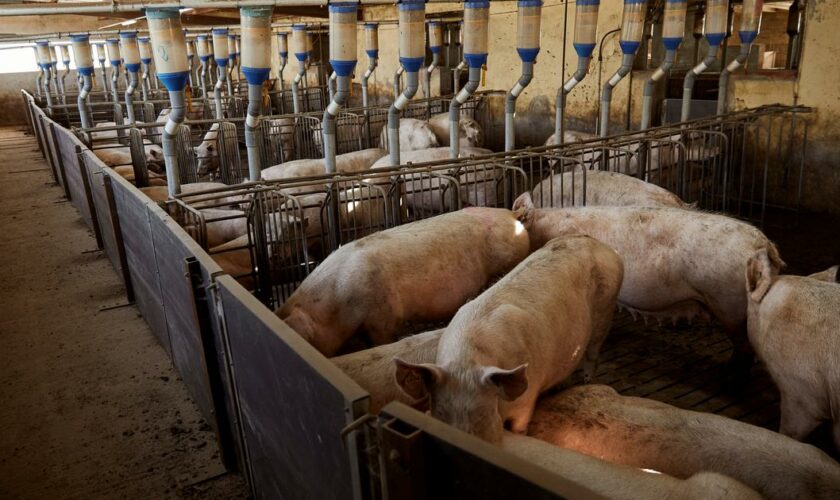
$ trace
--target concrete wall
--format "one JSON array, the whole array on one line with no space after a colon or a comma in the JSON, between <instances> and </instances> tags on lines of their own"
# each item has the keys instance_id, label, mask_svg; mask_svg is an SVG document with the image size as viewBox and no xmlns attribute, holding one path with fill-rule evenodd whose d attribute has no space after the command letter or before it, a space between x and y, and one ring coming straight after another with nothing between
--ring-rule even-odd
<instances>
[{"instance_id":1,"label":"concrete wall","mask_svg":"<svg viewBox=\"0 0 840 500\"><path fill-rule=\"evenodd\" d=\"M25 89L34 95L36 72L26 72L24 73L6 73L0 74L0 117L0 126L21 125L26 122L25 113L21 96L21 89Z\"/></svg>"}]
</instances>

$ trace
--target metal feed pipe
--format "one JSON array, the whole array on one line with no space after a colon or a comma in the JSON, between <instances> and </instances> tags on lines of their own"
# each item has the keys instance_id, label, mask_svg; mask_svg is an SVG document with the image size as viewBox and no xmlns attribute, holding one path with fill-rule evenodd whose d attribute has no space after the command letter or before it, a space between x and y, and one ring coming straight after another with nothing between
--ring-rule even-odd
<instances>
[{"instance_id":1,"label":"metal feed pipe","mask_svg":"<svg viewBox=\"0 0 840 500\"><path fill-rule=\"evenodd\" d=\"M399 56L400 63L407 75L407 87L403 93L395 95L395 102L389 107L388 118L388 135L390 162L393 166L400 165L399 130L400 116L402 112L416 93L419 85L419 78L418 73L425 58L425 32L424 28L425 4L422 0L404 0L398 5L399 21L399 35L400 39ZM395 83L399 81L399 77L395 77Z\"/></svg>"},{"instance_id":2,"label":"metal feed pipe","mask_svg":"<svg viewBox=\"0 0 840 500\"><path fill-rule=\"evenodd\" d=\"M63 74L60 77L59 83L61 88L62 97L65 105L66 103L66 90L65 83L67 75L69 75L70 71L70 64L71 60L68 45L61 45L60 47L62 58L62 62L64 66L65 70Z\"/></svg>"},{"instance_id":3,"label":"metal feed pipe","mask_svg":"<svg viewBox=\"0 0 840 500\"><path fill-rule=\"evenodd\" d=\"M600 137L608 136L610 107L612 92L616 85L631 71L634 58L642 40L646 9L646 0L624 0L624 7L620 40L619 42L623 56L621 65L615 73L607 82L603 88L601 102L602 102L600 122Z\"/></svg>"},{"instance_id":4,"label":"metal feed pipe","mask_svg":"<svg viewBox=\"0 0 840 500\"><path fill-rule=\"evenodd\" d=\"M684 80L681 116L680 122L685 122L690 118L692 94L694 85L698 76L711 66L716 60L720 45L727 35L727 23L729 11L729 0L707 0L706 7L706 16L704 29L706 38L709 44L709 50L704 60L687 73Z\"/></svg>"},{"instance_id":5,"label":"metal feed pipe","mask_svg":"<svg viewBox=\"0 0 840 500\"><path fill-rule=\"evenodd\" d=\"M168 191L171 198L180 193L180 172L176 148L176 134L185 116L185 100L184 91L190 72L186 52L185 37L181 26L179 9L175 8L149 8L146 12L155 63L159 78L169 92L171 111L166 122L162 136L162 143L166 168Z\"/></svg>"},{"instance_id":6,"label":"metal feed pipe","mask_svg":"<svg viewBox=\"0 0 840 500\"><path fill-rule=\"evenodd\" d=\"M111 89L113 102L118 104L119 100L118 90L119 70L122 63L121 58L118 39L108 39L106 42L106 47L109 61L111 65Z\"/></svg>"},{"instance_id":7,"label":"metal feed pipe","mask_svg":"<svg viewBox=\"0 0 840 500\"><path fill-rule=\"evenodd\" d=\"M555 107L556 114L555 121L555 144L564 144L565 107L567 95L586 77L590 65L592 54L596 45L597 27L600 0L578 0L576 4L575 19L575 30L573 46L578 56L578 66L575 72L557 91Z\"/></svg>"},{"instance_id":8,"label":"metal feed pipe","mask_svg":"<svg viewBox=\"0 0 840 500\"><path fill-rule=\"evenodd\" d=\"M405 68L400 64L395 72L393 83L394 90L394 94L395 98L402 93L402 76L405 72Z\"/></svg>"},{"instance_id":9,"label":"metal feed pipe","mask_svg":"<svg viewBox=\"0 0 840 500\"><path fill-rule=\"evenodd\" d=\"M748 59L752 44L759 33L764 0L744 0L741 15L741 23L739 29L739 37L741 42L741 46L739 54L731 63L721 70L719 81L719 91L717 107L717 114L720 115L726 112L726 104L729 74L735 71L745 63Z\"/></svg>"},{"instance_id":10,"label":"metal feed pipe","mask_svg":"<svg viewBox=\"0 0 840 500\"><path fill-rule=\"evenodd\" d=\"M540 32L542 0L519 0L518 5L517 30L517 51L522 63L522 72L518 81L506 96L505 107L505 151L512 151L515 147L515 122L516 102L520 94L531 83L536 58L540 50Z\"/></svg>"},{"instance_id":11,"label":"metal feed pipe","mask_svg":"<svg viewBox=\"0 0 840 500\"><path fill-rule=\"evenodd\" d=\"M152 59L151 45L148 37L138 37L138 45L143 72L141 78L141 85L142 99L145 101L149 100L150 84L149 85L150 72L149 65Z\"/></svg>"},{"instance_id":12,"label":"metal feed pipe","mask_svg":"<svg viewBox=\"0 0 840 500\"><path fill-rule=\"evenodd\" d=\"M107 4L75 3L59 4L61 6L20 4L13 5L0 9L0 17L7 16L41 15L54 14L86 14L128 12L137 12L149 8L161 9L170 8L211 8L215 9L268 6L294 7L309 6L327 6L329 0L188 0L168 1L152 4L142 0L127 0ZM395 0L356 0L359 5L393 5ZM451 0L426 0L427 3L451 3Z\"/></svg>"},{"instance_id":13,"label":"metal feed pipe","mask_svg":"<svg viewBox=\"0 0 840 500\"><path fill-rule=\"evenodd\" d=\"M53 105L50 85L50 75L51 59L49 42L45 40L36 41L36 45L38 54L38 63L42 71L42 83L48 110L51 115Z\"/></svg>"},{"instance_id":14,"label":"metal feed pipe","mask_svg":"<svg viewBox=\"0 0 840 500\"><path fill-rule=\"evenodd\" d=\"M464 20L464 57L469 67L469 75L467 85L457 93L450 103L449 115L450 127L450 156L458 159L460 151L460 108L478 88L480 84L482 71L486 66L488 54L489 0L465 1Z\"/></svg>"},{"instance_id":15,"label":"metal feed pipe","mask_svg":"<svg viewBox=\"0 0 840 500\"><path fill-rule=\"evenodd\" d=\"M378 23L367 23L364 25L365 35L365 50L369 60L369 65L363 76L361 85L362 91L362 105L365 110L367 116L369 112L367 108L369 105L368 84L370 78L378 65L379 48L378 45Z\"/></svg>"},{"instance_id":16,"label":"metal feed pipe","mask_svg":"<svg viewBox=\"0 0 840 500\"><path fill-rule=\"evenodd\" d=\"M125 62L126 69L129 79L129 83L126 88L125 93L125 98L127 114L129 124L133 124L136 122L135 117L133 98L138 82L138 72L140 68L140 59L139 48L137 42L137 32L124 32L120 34L121 49Z\"/></svg>"},{"instance_id":17,"label":"metal feed pipe","mask_svg":"<svg viewBox=\"0 0 840 500\"><path fill-rule=\"evenodd\" d=\"M687 9L687 0L667 0L664 8L662 41L666 51L664 59L660 67L656 69L646 82L643 93L643 103L641 121L641 131L649 128L651 122L653 94L657 83L668 74L676 58L677 51L684 38Z\"/></svg>"}]
</instances>

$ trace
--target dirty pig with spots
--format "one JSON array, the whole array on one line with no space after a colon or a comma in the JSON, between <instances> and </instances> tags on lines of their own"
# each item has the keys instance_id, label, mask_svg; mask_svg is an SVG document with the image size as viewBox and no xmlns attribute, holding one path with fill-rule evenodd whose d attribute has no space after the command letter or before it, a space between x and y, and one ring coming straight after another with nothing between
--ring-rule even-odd
<instances>
[{"instance_id":1,"label":"dirty pig with spots","mask_svg":"<svg viewBox=\"0 0 840 500\"><path fill-rule=\"evenodd\" d=\"M514 202L514 210L529 232L532 249L538 248L552 238L567 235L589 235L615 249L625 261L625 275L618 301L620 305L645 316L676 321L681 318L714 318L722 324L736 348L734 360L740 368L750 365L754 357L746 335L747 296L744 290L744 274L748 259L761 249L767 250L771 267L777 271L783 264L775 245L758 229L746 223L721 215L665 207L584 207L557 209L536 209L529 194L525 193Z\"/></svg>"},{"instance_id":2,"label":"dirty pig with spots","mask_svg":"<svg viewBox=\"0 0 840 500\"><path fill-rule=\"evenodd\" d=\"M488 290L460 309L444 331L433 363L413 363L397 358L397 381L405 392L417 400L431 394L432 415L460 429L492 443L500 442L505 424L514 432L522 433L526 431L539 394L563 381L582 363L585 380L590 380L594 374L600 348L610 328L623 272L622 260L616 252L592 238L582 236L551 240Z\"/></svg>"},{"instance_id":3,"label":"dirty pig with spots","mask_svg":"<svg viewBox=\"0 0 840 500\"><path fill-rule=\"evenodd\" d=\"M505 209L469 208L374 233L340 247L309 275L277 311L277 315L327 357L335 354L346 341L357 334L365 333L370 341L377 345L392 342L406 322L434 322L447 320L467 301L478 294L495 279L516 266L528 253L528 236L511 211Z\"/></svg>"}]
</instances>

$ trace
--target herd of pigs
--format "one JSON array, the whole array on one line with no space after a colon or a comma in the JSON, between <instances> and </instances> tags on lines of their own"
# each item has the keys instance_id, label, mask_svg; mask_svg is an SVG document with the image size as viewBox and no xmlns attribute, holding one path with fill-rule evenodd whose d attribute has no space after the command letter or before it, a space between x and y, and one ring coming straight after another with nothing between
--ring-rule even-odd
<instances>
[{"instance_id":1,"label":"herd of pigs","mask_svg":"<svg viewBox=\"0 0 840 500\"><path fill-rule=\"evenodd\" d=\"M338 248L307 276L275 314L370 393L372 412L395 400L412 405L455 427L538 464L585 482L588 488L612 497L736 498L840 498L840 465L816 447L801 442L822 422L832 422L835 447L840 451L840 289L837 266L810 276L782 275L783 261L775 245L756 227L724 215L702 212L662 188L620 173L586 170L586 207L575 206L568 193L585 189L580 171L558 173L518 197L510 210L492 207L491 200L470 200L474 206L368 234ZM730 376L746 378L756 355L765 366L781 393L781 421L779 433L720 416L684 410L653 400L623 396L594 379L600 348L608 336L616 308L660 320L714 320L722 326L734 345ZM248 237L243 211L196 206L217 222L207 225L208 247L224 269L234 276L252 265L219 249L241 247ZM402 119L400 137L403 163L447 158L448 121L436 116L428 122ZM340 172L357 172L389 166L386 150L376 149L338 155L337 167ZM324 160L295 160L262 170L265 181L324 174ZM478 123L462 121L462 152L484 155ZM213 129L202 144L206 172L216 170ZM406 325L445 324L443 328L404 337ZM187 193L224 185L210 182L184 185ZM166 199L165 188L154 186L143 189L152 199ZM584 385L568 387L568 377L581 367ZM361 338L374 347L340 355ZM242 208L247 198L233 196L228 206ZM410 210L423 202L405 197ZM304 224L318 225L313 213Z\"/></svg>"}]
</instances>

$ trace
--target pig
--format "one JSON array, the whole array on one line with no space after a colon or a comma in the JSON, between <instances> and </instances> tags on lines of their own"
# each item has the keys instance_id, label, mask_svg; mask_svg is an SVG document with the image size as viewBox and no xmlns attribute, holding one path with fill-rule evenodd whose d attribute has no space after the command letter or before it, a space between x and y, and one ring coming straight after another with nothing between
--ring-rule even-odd
<instances>
[{"instance_id":1,"label":"pig","mask_svg":"<svg viewBox=\"0 0 840 500\"><path fill-rule=\"evenodd\" d=\"M621 306L646 317L676 321L682 318L715 318L721 323L735 346L732 368L745 369L753 361L753 355L746 337L747 297L743 290L743 278L747 261L757 250L766 249L773 268L780 269L784 264L776 247L760 230L746 223L722 215L665 207L587 207L536 209L528 192L516 199L512 208L528 230L532 249L540 248L544 243L559 236L574 235L589 235L615 249L625 260L625 275L618 301Z\"/></svg>"},{"instance_id":2,"label":"pig","mask_svg":"<svg viewBox=\"0 0 840 500\"><path fill-rule=\"evenodd\" d=\"M402 175L406 182L404 198L407 207L416 211L432 212L441 211L449 211L459 208L453 197L456 193L451 189L450 172L441 169L431 176L427 173L407 174ZM497 206L499 201L497 172L491 164L474 167L467 167L456 177L459 187L458 195L463 205L470 206ZM421 163L446 160L450 158L450 148L441 147L404 153L400 155L403 163ZM481 156L493 153L487 149L466 147L461 149L461 157ZM390 158L386 156L374 163L370 170L390 168Z\"/></svg>"},{"instance_id":3,"label":"pig","mask_svg":"<svg viewBox=\"0 0 840 500\"><path fill-rule=\"evenodd\" d=\"M91 151L106 165L110 167L114 167L122 165L132 165L131 149L126 146L120 146L118 147L111 147L100 149L92 149ZM165 163L162 147L154 145L147 145L144 147L146 155L145 159L147 167L151 171L159 173L165 171Z\"/></svg>"},{"instance_id":4,"label":"pig","mask_svg":"<svg viewBox=\"0 0 840 500\"><path fill-rule=\"evenodd\" d=\"M203 137L201 143L196 147L194 151L197 161L197 175L206 175L217 171L219 167L218 154L218 137L219 123L214 123Z\"/></svg>"},{"instance_id":5,"label":"pig","mask_svg":"<svg viewBox=\"0 0 840 500\"><path fill-rule=\"evenodd\" d=\"M363 144L362 140L363 134L362 125L350 121L346 118L339 116L336 121L336 152L341 153L351 152L361 149ZM317 151L323 156L323 131L321 126L313 127L311 134L313 143Z\"/></svg>"},{"instance_id":6,"label":"pig","mask_svg":"<svg viewBox=\"0 0 840 500\"><path fill-rule=\"evenodd\" d=\"M327 257L275 313L323 354L331 357L349 338L364 331L372 343L377 345L391 342L405 322L430 322L447 320L464 303L483 289L494 279L510 270L528 254L528 237L510 211L505 209L470 208L399 226L372 234L342 246Z\"/></svg>"},{"instance_id":7,"label":"pig","mask_svg":"<svg viewBox=\"0 0 840 500\"><path fill-rule=\"evenodd\" d=\"M266 181L275 181L326 175L324 159L301 159L262 169L261 178ZM356 173L366 171L387 153L383 149L372 148L360 151L343 154L336 156L336 171L342 173ZM291 187L281 189L285 193L290 194L308 192L318 189L324 189L323 185L317 186L310 185L305 187Z\"/></svg>"},{"instance_id":8,"label":"pig","mask_svg":"<svg viewBox=\"0 0 840 500\"><path fill-rule=\"evenodd\" d=\"M399 145L401 153L438 147L439 142L434 132L428 123L424 121L410 118L400 119L399 130ZM380 135L380 147L389 152L388 133L388 127L384 126Z\"/></svg>"},{"instance_id":9,"label":"pig","mask_svg":"<svg viewBox=\"0 0 840 500\"><path fill-rule=\"evenodd\" d=\"M832 421L835 447L840 451L840 328L840 288L836 284L836 266L826 271L807 277L787 275L779 277L766 251L760 250L749 261L746 270L746 285L748 296L748 333L751 344L779 389L781 398L781 420L779 432L798 440L804 440L822 421Z\"/></svg>"},{"instance_id":10,"label":"pig","mask_svg":"<svg viewBox=\"0 0 840 500\"><path fill-rule=\"evenodd\" d=\"M159 114L155 123L160 125L160 126L148 128L146 134L153 143L158 145L162 145L162 136L165 122L168 120L168 117L171 112L171 108L163 108ZM204 119L204 102L198 101L193 103L186 109L186 120L199 120Z\"/></svg>"},{"instance_id":11,"label":"pig","mask_svg":"<svg viewBox=\"0 0 840 500\"><path fill-rule=\"evenodd\" d=\"M585 170L577 169L573 171L554 175L541 181L531 192L534 203L540 207L564 207L584 205L584 180L586 187L585 206L624 206L694 208L693 206L682 201L679 197L663 188L624 174L597 170Z\"/></svg>"},{"instance_id":12,"label":"pig","mask_svg":"<svg viewBox=\"0 0 840 500\"><path fill-rule=\"evenodd\" d=\"M117 166L112 168L116 173L125 179L130 182L134 182L135 178L135 174L133 166L121 165L123 166ZM165 176L149 171L147 174L149 186L165 186L167 185Z\"/></svg>"},{"instance_id":13,"label":"pig","mask_svg":"<svg viewBox=\"0 0 840 500\"><path fill-rule=\"evenodd\" d=\"M686 478L701 472L712 472L725 475L743 483L769 499L812 498L840 499L840 465L820 450L769 430L717 415L686 410L648 399L621 396L608 386L587 385L574 387L540 401L529 430L529 435L553 444L617 464L655 470L679 478Z\"/></svg>"},{"instance_id":14,"label":"pig","mask_svg":"<svg viewBox=\"0 0 840 500\"><path fill-rule=\"evenodd\" d=\"M431 331L406 337L396 342L332 358L332 362L370 394L371 398L369 411L373 414L377 414L383 406L393 401L399 401L410 406L417 406L419 402L402 391L395 382L393 357L397 357L411 363L425 363L434 361L442 329Z\"/></svg>"},{"instance_id":15,"label":"pig","mask_svg":"<svg viewBox=\"0 0 840 500\"><path fill-rule=\"evenodd\" d=\"M585 497L594 495L615 500L671 499L675 500L692 499L702 500L711 499L747 499L756 500L762 497L738 481L716 473L702 472L693 475L685 481L654 471L614 464L530 437L511 433L504 434L501 447L507 452L556 474L581 489L570 490L569 497Z\"/></svg>"},{"instance_id":16,"label":"pig","mask_svg":"<svg viewBox=\"0 0 840 500\"><path fill-rule=\"evenodd\" d=\"M565 130L563 134L564 144L570 144L592 140L597 138L598 136L594 134L579 131ZM554 133L552 133L546 140L544 144L546 146L552 146L557 144Z\"/></svg>"},{"instance_id":17,"label":"pig","mask_svg":"<svg viewBox=\"0 0 840 500\"><path fill-rule=\"evenodd\" d=\"M471 118L462 116L459 120L459 142L461 147L476 147L480 148L484 146L484 135L483 130L477 121ZM434 134L440 146L450 146L450 122L448 113L442 113L432 116L428 123Z\"/></svg>"},{"instance_id":18,"label":"pig","mask_svg":"<svg viewBox=\"0 0 840 500\"><path fill-rule=\"evenodd\" d=\"M206 236L206 245L211 248L216 247L239 237L247 233L247 220L243 211L239 210L234 210L211 208L200 209L200 211L205 220Z\"/></svg>"},{"instance_id":19,"label":"pig","mask_svg":"<svg viewBox=\"0 0 840 500\"><path fill-rule=\"evenodd\" d=\"M432 416L492 443L500 443L505 424L515 433L526 433L539 394L563 381L582 363L585 381L590 381L595 372L600 348L610 329L623 273L622 260L615 251L594 239L585 237L555 238L519 264L515 269L478 297L461 308L446 328L440 339L434 363L418 364L395 358L397 383L411 398L420 399L430 393Z\"/></svg>"},{"instance_id":20,"label":"pig","mask_svg":"<svg viewBox=\"0 0 840 500\"><path fill-rule=\"evenodd\" d=\"M840 266L836 265L823 271L819 272L809 275L810 278L816 279L822 281L834 283L840 283L840 273L837 271L840 270Z\"/></svg>"},{"instance_id":21,"label":"pig","mask_svg":"<svg viewBox=\"0 0 840 500\"><path fill-rule=\"evenodd\" d=\"M243 205L250 201L250 196L246 194L232 193L228 194L224 193L209 193L205 196L198 194L204 191L218 189L229 189L232 187L225 184L217 182L200 182L196 183L181 184L181 195L195 195L185 199L193 208L226 208L241 209ZM155 186L153 187L140 188L142 192L154 201L159 203L169 200L168 188Z\"/></svg>"}]
</instances>

